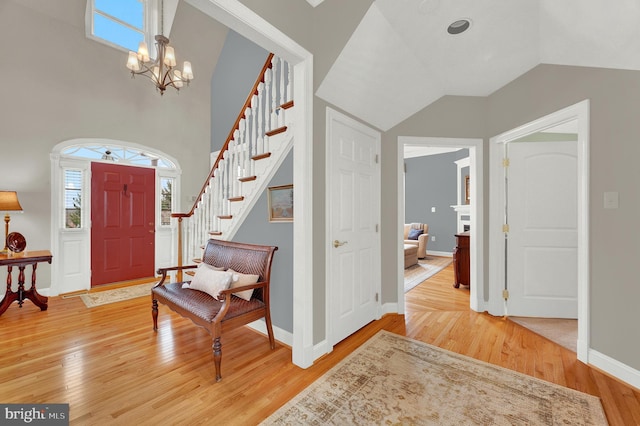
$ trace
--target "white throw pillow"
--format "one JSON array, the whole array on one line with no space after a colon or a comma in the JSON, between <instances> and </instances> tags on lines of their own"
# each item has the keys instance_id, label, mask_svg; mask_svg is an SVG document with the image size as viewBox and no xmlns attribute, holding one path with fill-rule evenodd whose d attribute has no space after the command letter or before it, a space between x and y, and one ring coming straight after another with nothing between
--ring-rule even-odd
<instances>
[{"instance_id":1,"label":"white throw pillow","mask_svg":"<svg viewBox=\"0 0 640 426\"><path fill-rule=\"evenodd\" d=\"M244 274L228 269L227 272L230 272L233 276L231 284L229 288L233 289L241 286L246 285L254 284L259 280L259 275L249 274ZM247 301L251 299L254 289L250 289L248 290L242 291L234 293L233 294Z\"/></svg>"},{"instance_id":2,"label":"white throw pillow","mask_svg":"<svg viewBox=\"0 0 640 426\"><path fill-rule=\"evenodd\" d=\"M218 297L221 291L229 288L233 275L231 272L223 271L209 265L202 263L198 267L189 287L192 289L205 292L216 298Z\"/></svg>"}]
</instances>

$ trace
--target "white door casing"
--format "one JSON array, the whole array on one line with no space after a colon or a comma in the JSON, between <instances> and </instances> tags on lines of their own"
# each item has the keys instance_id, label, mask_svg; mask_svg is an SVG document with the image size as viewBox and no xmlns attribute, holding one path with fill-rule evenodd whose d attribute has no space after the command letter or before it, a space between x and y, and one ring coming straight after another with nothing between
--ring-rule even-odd
<instances>
[{"instance_id":1,"label":"white door casing","mask_svg":"<svg viewBox=\"0 0 640 426\"><path fill-rule=\"evenodd\" d=\"M507 174L507 216L509 228L507 235L507 288L509 292L507 303L509 315L577 319L577 143L573 141L551 142L527 142L517 141L505 144L509 166L504 169Z\"/></svg>"},{"instance_id":2,"label":"white door casing","mask_svg":"<svg viewBox=\"0 0 640 426\"><path fill-rule=\"evenodd\" d=\"M330 348L368 323L380 317L381 265L380 258L380 168L378 154L380 150L380 133L327 107L327 216L329 233L327 253L327 296L328 342Z\"/></svg>"},{"instance_id":3,"label":"white door casing","mask_svg":"<svg viewBox=\"0 0 640 426\"><path fill-rule=\"evenodd\" d=\"M503 166L504 144L575 120L577 131L577 276L578 324L577 358L584 363L589 363L589 236L588 232L589 222L589 100L585 100L491 138L489 147L490 153L490 183L491 191L489 229L489 292L486 306L489 313L498 316L507 314L503 293L505 282L505 236L503 230L505 223L505 186Z\"/></svg>"},{"instance_id":4,"label":"white door casing","mask_svg":"<svg viewBox=\"0 0 640 426\"><path fill-rule=\"evenodd\" d=\"M404 155L404 145L415 146L450 148L467 148L469 152L469 167L471 204L469 210L470 224L473 236L470 241L470 277L471 281L470 292L470 308L477 312L489 310L485 299L484 260L484 195L483 140L472 138L451 138L399 136L397 147L397 189L398 205L396 230L397 238L397 293L398 301L395 309L387 304L383 307L385 313L390 312L405 313L404 295L403 240L403 227L405 220Z\"/></svg>"}]
</instances>

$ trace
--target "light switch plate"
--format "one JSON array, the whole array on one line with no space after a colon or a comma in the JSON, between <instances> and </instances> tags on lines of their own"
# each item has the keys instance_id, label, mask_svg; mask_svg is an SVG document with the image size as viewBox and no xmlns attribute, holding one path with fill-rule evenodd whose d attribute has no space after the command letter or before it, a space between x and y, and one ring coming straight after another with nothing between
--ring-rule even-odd
<instances>
[{"instance_id":1,"label":"light switch plate","mask_svg":"<svg viewBox=\"0 0 640 426\"><path fill-rule=\"evenodd\" d=\"M607 209L617 209L619 206L619 193L617 192L605 192L604 195L604 208Z\"/></svg>"},{"instance_id":2,"label":"light switch plate","mask_svg":"<svg viewBox=\"0 0 640 426\"><path fill-rule=\"evenodd\" d=\"M435 213L436 212L436 208L434 207L432 207L431 210L432 213Z\"/></svg>"}]
</instances>

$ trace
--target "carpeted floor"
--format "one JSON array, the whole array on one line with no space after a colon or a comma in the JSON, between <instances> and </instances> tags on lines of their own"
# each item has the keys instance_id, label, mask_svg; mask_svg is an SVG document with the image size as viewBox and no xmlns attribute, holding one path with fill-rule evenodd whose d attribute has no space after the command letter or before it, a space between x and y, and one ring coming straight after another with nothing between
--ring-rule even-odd
<instances>
[{"instance_id":1,"label":"carpeted floor","mask_svg":"<svg viewBox=\"0 0 640 426\"><path fill-rule=\"evenodd\" d=\"M424 259L419 259L418 264L412 266L404 270L404 289L405 293L424 281L437 273L452 263L452 257L434 256L427 255Z\"/></svg>"},{"instance_id":2,"label":"carpeted floor","mask_svg":"<svg viewBox=\"0 0 640 426\"><path fill-rule=\"evenodd\" d=\"M147 283L114 289L89 293L80 295L80 297L88 308L90 308L102 305L145 296L150 296L150 290L157 282L150 282Z\"/></svg>"},{"instance_id":3,"label":"carpeted floor","mask_svg":"<svg viewBox=\"0 0 640 426\"><path fill-rule=\"evenodd\" d=\"M264 421L263 425L348 425L414 424L419 425L608 425L599 398L445 350L386 331L381 331Z\"/></svg>"},{"instance_id":4,"label":"carpeted floor","mask_svg":"<svg viewBox=\"0 0 640 426\"><path fill-rule=\"evenodd\" d=\"M561 319L545 318L523 317L518 317L510 316L509 319L538 334L574 352L577 350L577 335L578 321L574 319Z\"/></svg>"}]
</instances>

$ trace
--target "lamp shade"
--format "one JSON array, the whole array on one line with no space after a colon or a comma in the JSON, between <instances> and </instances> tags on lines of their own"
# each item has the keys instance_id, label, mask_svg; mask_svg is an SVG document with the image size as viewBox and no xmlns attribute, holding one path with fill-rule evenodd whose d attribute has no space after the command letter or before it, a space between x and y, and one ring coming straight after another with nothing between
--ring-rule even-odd
<instances>
[{"instance_id":1,"label":"lamp shade","mask_svg":"<svg viewBox=\"0 0 640 426\"><path fill-rule=\"evenodd\" d=\"M0 191L0 211L21 211L23 210L19 202L16 191Z\"/></svg>"}]
</instances>

